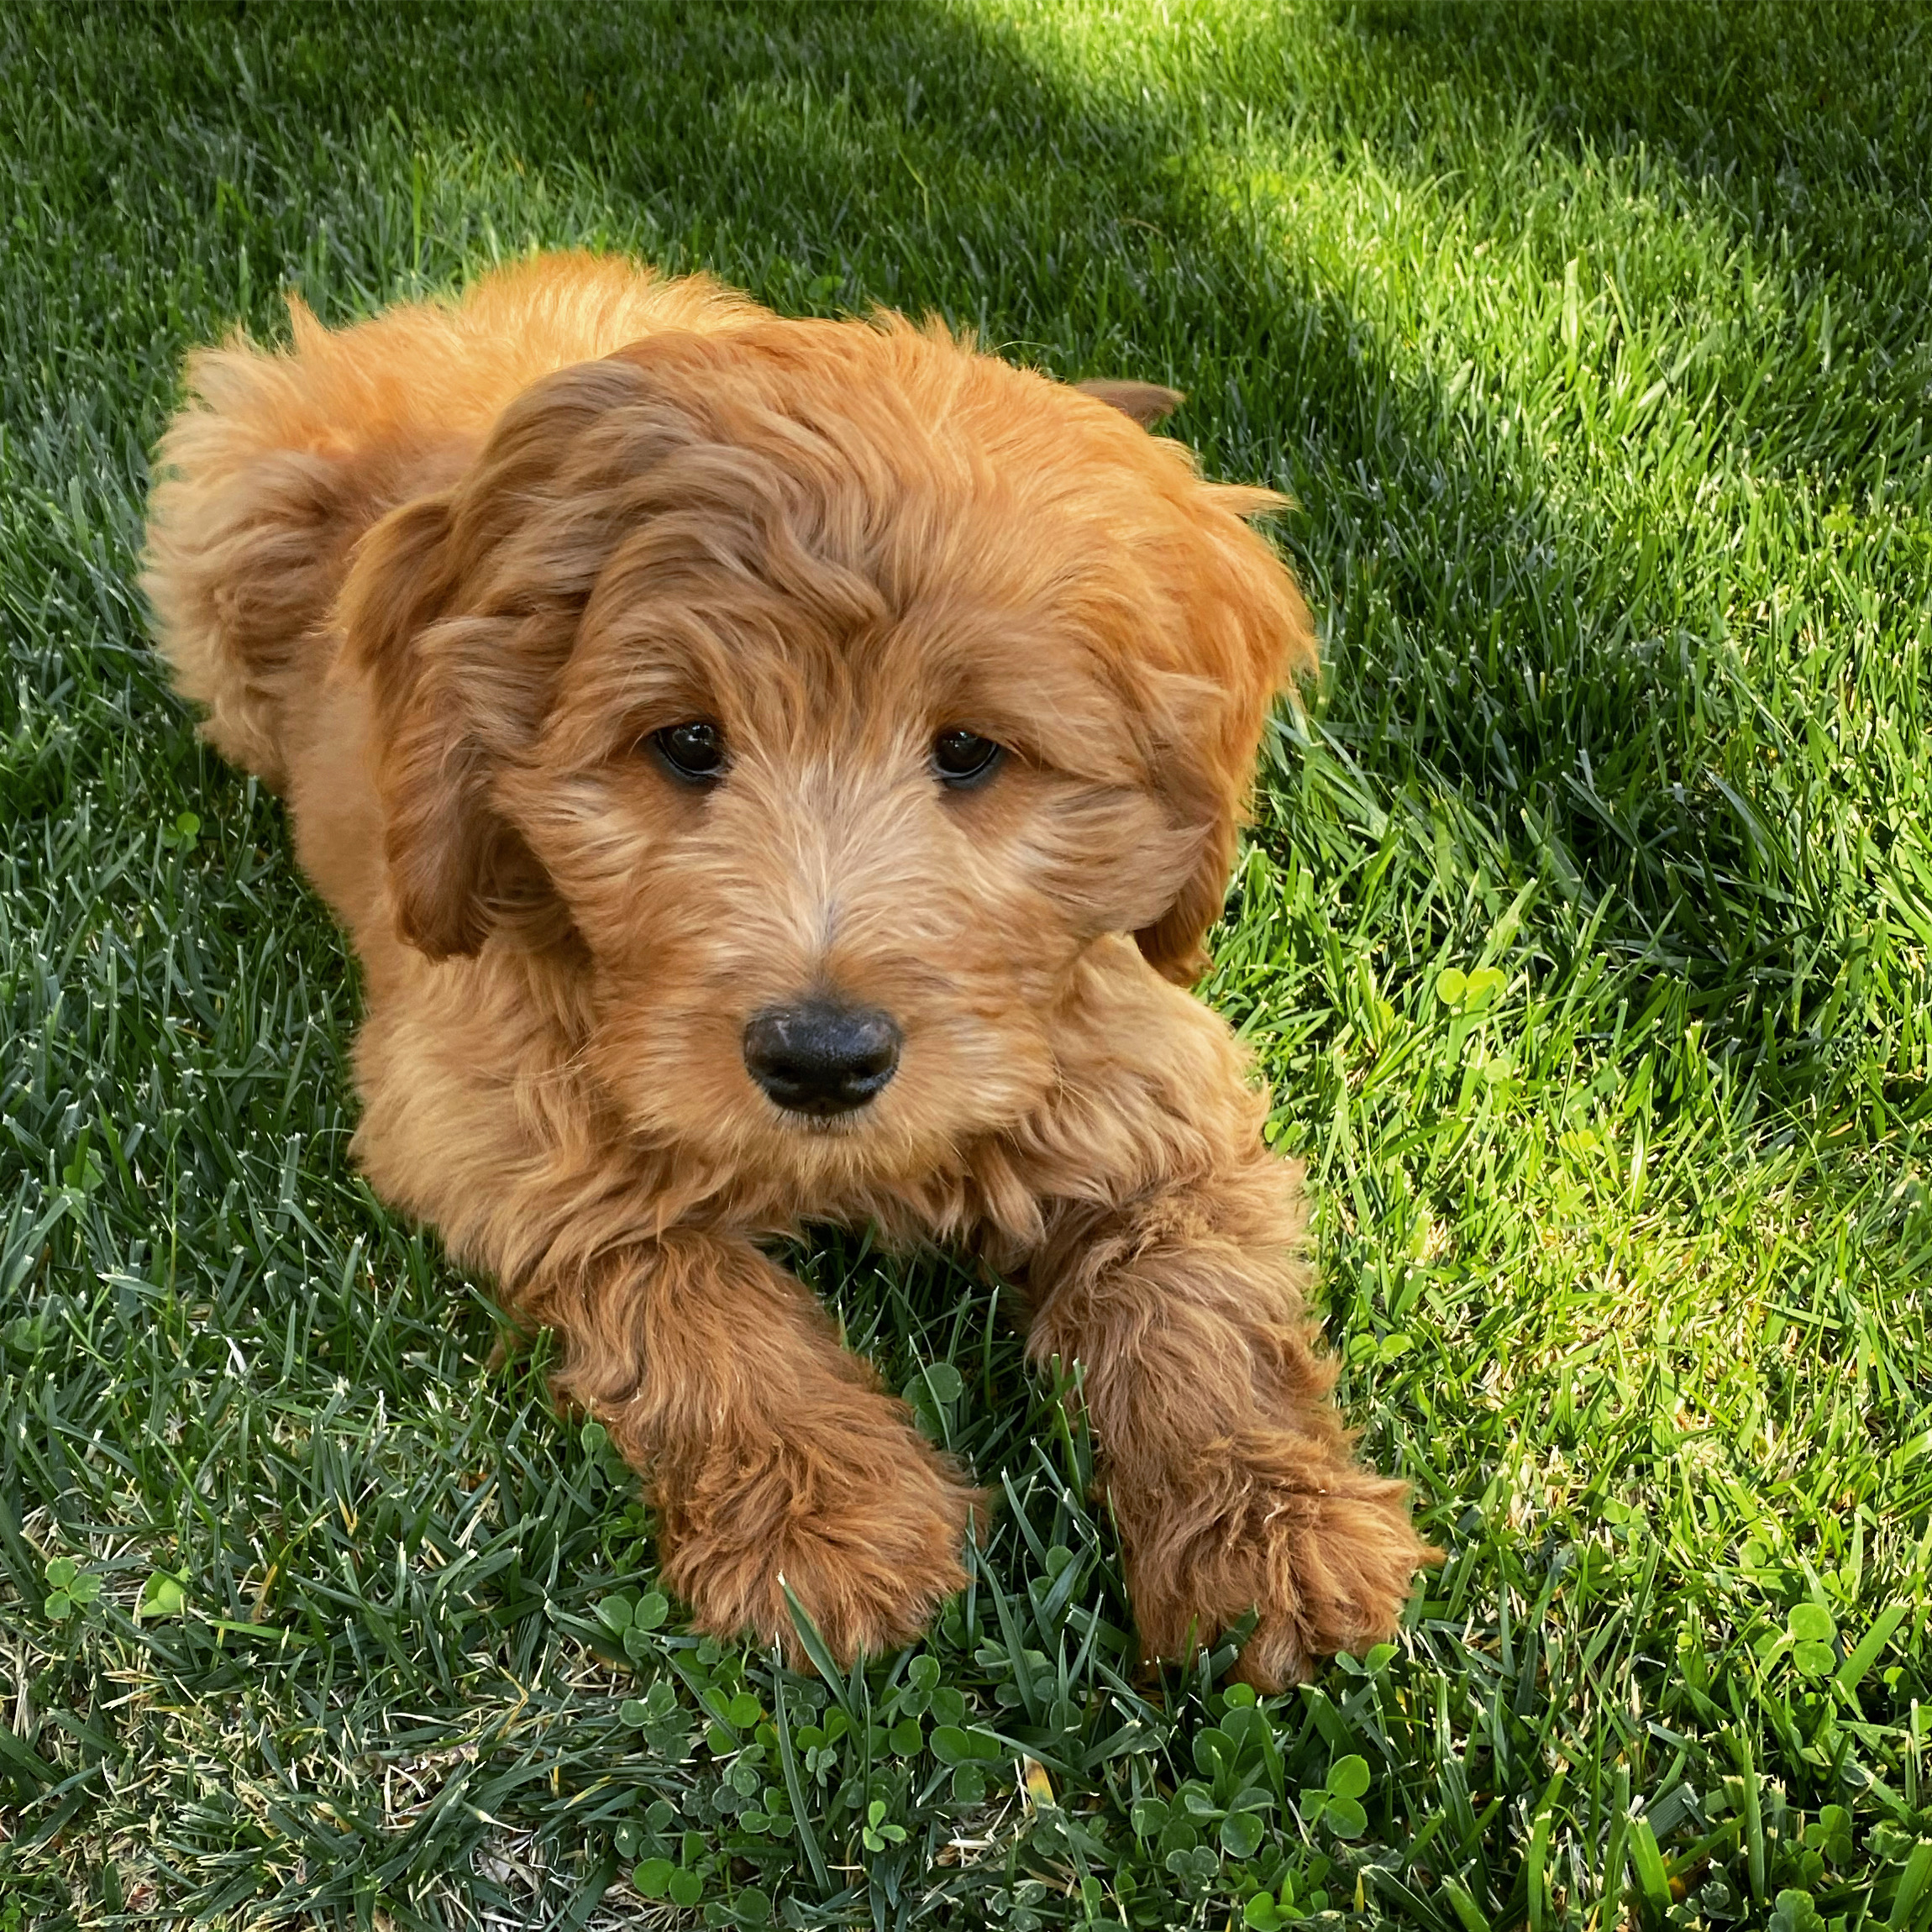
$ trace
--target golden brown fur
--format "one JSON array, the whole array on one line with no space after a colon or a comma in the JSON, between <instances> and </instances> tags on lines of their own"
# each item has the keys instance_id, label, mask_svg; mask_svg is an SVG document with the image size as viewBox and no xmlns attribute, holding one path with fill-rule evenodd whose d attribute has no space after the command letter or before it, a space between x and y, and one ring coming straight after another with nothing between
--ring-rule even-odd
<instances>
[{"instance_id":1,"label":"golden brown fur","mask_svg":"<svg viewBox=\"0 0 1932 1932\"><path fill-rule=\"evenodd\" d=\"M1288 575L1242 520L1273 499L1202 481L1182 449L1136 426L1158 399L1130 384L1089 396L907 324L781 321L701 279L667 281L612 260L557 255L493 273L457 304L411 305L333 334L296 307L293 349L267 354L239 339L193 359L190 399L161 446L146 584L180 690L207 706L211 742L287 794L299 858L346 926L366 969L359 1155L373 1182L563 1339L560 1394L602 1419L657 1499L664 1572L704 1628L790 1640L785 1581L843 1656L907 1640L956 1585L973 1491L759 1242L809 1219L875 1223L893 1239L959 1243L1024 1289L1032 1357L1079 1363L1145 1645L1166 1655L1260 1609L1241 1669L1268 1686L1390 1631L1421 1557L1401 1488L1354 1462L1303 1312L1298 1174L1262 1147L1263 1107L1227 1027L1185 993L1221 902L1258 738L1275 692L1314 658L1307 615ZM743 1043L753 1013L817 990L890 1012L905 1039L897 1074L868 1105L826 1120L785 1113L748 1077ZM723 783L694 790L639 748L692 716L717 720L732 753ZM952 727L1010 748L990 781L966 791L936 781L928 751Z\"/></svg>"}]
</instances>

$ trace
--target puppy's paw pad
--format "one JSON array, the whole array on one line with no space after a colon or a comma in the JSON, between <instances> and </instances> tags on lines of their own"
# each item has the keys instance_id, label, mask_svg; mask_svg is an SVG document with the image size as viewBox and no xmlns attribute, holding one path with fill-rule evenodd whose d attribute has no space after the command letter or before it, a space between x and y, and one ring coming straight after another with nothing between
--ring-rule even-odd
<instances>
[{"instance_id":1,"label":"puppy's paw pad","mask_svg":"<svg viewBox=\"0 0 1932 1932\"><path fill-rule=\"evenodd\" d=\"M1388 1494L1321 1498L1321 1507L1273 1548L1255 1599L1260 1617L1234 1668L1237 1678L1267 1692L1306 1679L1320 1660L1343 1649L1357 1656L1396 1635L1417 1570L1436 1557L1411 1525L1405 1488L1392 1482L1376 1485Z\"/></svg>"},{"instance_id":2,"label":"puppy's paw pad","mask_svg":"<svg viewBox=\"0 0 1932 1932\"><path fill-rule=\"evenodd\" d=\"M773 1527L769 1533L740 1541L709 1537L701 1547L685 1541L667 1564L667 1579L690 1601L696 1626L732 1636L748 1628L763 1643L779 1642L795 1665L806 1661L787 1591L842 1666L860 1651L875 1656L913 1640L923 1630L938 1606L965 1583L960 1549L977 1494L934 1474L915 1484L858 1488Z\"/></svg>"},{"instance_id":3,"label":"puppy's paw pad","mask_svg":"<svg viewBox=\"0 0 1932 1932\"><path fill-rule=\"evenodd\" d=\"M1309 1677L1318 1661L1344 1651L1357 1655L1396 1635L1417 1569L1436 1556L1413 1530L1406 1486L1352 1473L1353 1478L1346 1493L1326 1494L1294 1511L1297 1520L1286 1536L1258 1539L1268 1557L1253 1599L1260 1618L1236 1666L1235 1677L1269 1691Z\"/></svg>"},{"instance_id":4,"label":"puppy's paw pad","mask_svg":"<svg viewBox=\"0 0 1932 1932\"><path fill-rule=\"evenodd\" d=\"M1207 1643L1252 1611L1258 1619L1235 1667L1235 1677L1269 1692L1310 1677L1318 1661L1343 1650L1358 1654L1396 1632L1416 1569L1435 1556L1412 1528L1406 1486L1347 1466L1252 1483L1235 1504L1221 1514L1171 1517L1164 1536L1144 1536L1133 1569L1133 1593L1149 1653L1173 1656L1193 1643Z\"/></svg>"}]
</instances>

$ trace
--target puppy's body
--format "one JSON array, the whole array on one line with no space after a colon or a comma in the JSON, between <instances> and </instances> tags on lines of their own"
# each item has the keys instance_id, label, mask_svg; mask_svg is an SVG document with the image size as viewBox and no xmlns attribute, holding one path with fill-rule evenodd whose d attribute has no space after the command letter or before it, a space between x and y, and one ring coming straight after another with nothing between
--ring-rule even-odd
<instances>
[{"instance_id":1,"label":"puppy's body","mask_svg":"<svg viewBox=\"0 0 1932 1932\"><path fill-rule=\"evenodd\" d=\"M558 256L491 276L456 307L408 307L333 335L298 311L293 352L266 356L240 343L197 357L152 505L148 587L181 690L208 706L211 741L286 794L300 860L351 934L367 976L358 1152L373 1183L564 1339L560 1391L603 1420L654 1489L665 1573L705 1627L790 1637L782 1578L843 1654L906 1640L956 1584L971 1491L757 1242L813 1218L960 1244L1023 1287L1033 1357L1079 1362L1146 1647L1168 1654L1259 1607L1243 1673L1268 1685L1392 1628L1420 1556L1400 1488L1354 1464L1301 1311L1298 1177L1261 1144L1263 1110L1226 1026L1182 990L1220 901L1249 768L1273 693L1313 649L1293 584L1239 519L1271 499L1215 486L1106 405L906 326L784 323L701 280L666 282L610 260ZM883 1088L801 1109L752 1053L759 1021L864 1013L894 1041ZM695 718L728 751L717 770L692 775L663 748ZM956 783L932 748L948 733L996 755Z\"/></svg>"}]
</instances>

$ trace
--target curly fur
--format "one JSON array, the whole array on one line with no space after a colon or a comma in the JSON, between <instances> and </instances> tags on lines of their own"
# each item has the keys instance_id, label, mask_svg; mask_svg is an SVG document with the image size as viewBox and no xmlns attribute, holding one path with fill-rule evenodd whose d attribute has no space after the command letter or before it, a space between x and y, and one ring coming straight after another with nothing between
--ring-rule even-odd
<instances>
[{"instance_id":1,"label":"curly fur","mask_svg":"<svg viewBox=\"0 0 1932 1932\"><path fill-rule=\"evenodd\" d=\"M216 747L286 794L299 859L347 927L366 971L357 1152L372 1182L563 1339L559 1394L603 1420L656 1498L665 1574L702 1627L790 1641L788 1583L842 1656L908 1640L954 1587L974 1492L759 1242L811 1218L960 1244L1021 1286L1034 1357L1078 1362L1146 1647L1170 1655L1259 1608L1241 1671L1269 1686L1392 1629L1420 1559L1403 1489L1355 1463L1303 1310L1299 1175L1261 1145L1263 1107L1228 1028L1186 994L1222 898L1259 737L1275 693L1315 656L1305 609L1286 571L1243 520L1276 499L1204 481L1182 448L1139 427L1173 400L1143 384L1068 388L907 323L782 321L701 278L667 281L621 261L566 255L493 273L455 304L418 303L333 333L295 305L293 348L268 354L238 338L192 360L189 399L161 444L145 580L162 647ZM751 1012L826 989L890 1011L906 1039L898 1076L859 1113L819 1121L776 1109L747 1076L740 1045ZM711 792L680 786L638 749L655 730L697 714L721 722L733 762ZM953 793L932 780L927 748L952 726L996 739L1014 754L984 788Z\"/></svg>"}]
</instances>

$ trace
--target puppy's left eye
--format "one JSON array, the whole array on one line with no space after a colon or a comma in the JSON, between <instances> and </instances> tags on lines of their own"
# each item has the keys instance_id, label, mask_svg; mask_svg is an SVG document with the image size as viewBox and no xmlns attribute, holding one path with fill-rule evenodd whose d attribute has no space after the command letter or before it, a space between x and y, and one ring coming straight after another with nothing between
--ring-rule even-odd
<instances>
[{"instance_id":1,"label":"puppy's left eye","mask_svg":"<svg viewBox=\"0 0 1932 1932\"><path fill-rule=\"evenodd\" d=\"M939 732L933 743L932 757L934 770L942 781L956 789L970 785L989 775L1004 755L1004 748L993 741L962 728L953 727Z\"/></svg>"},{"instance_id":2,"label":"puppy's left eye","mask_svg":"<svg viewBox=\"0 0 1932 1932\"><path fill-rule=\"evenodd\" d=\"M727 759L722 733L712 721L699 719L666 727L653 734L649 742L664 764L679 778L692 784L710 784L722 776Z\"/></svg>"}]
</instances>

